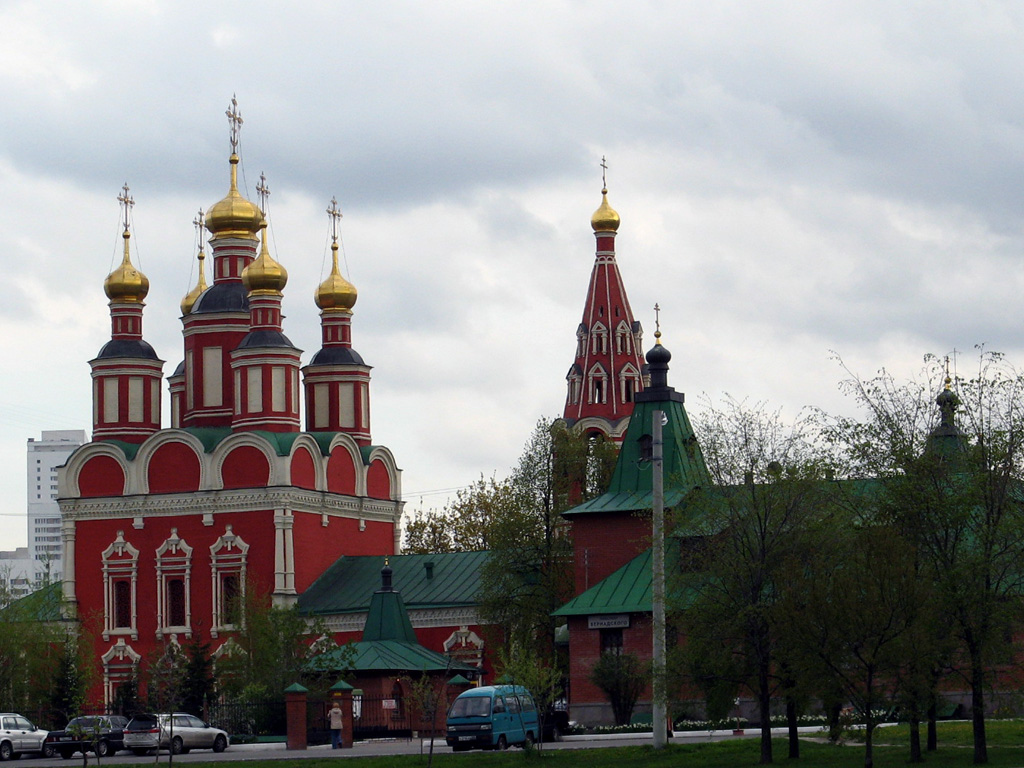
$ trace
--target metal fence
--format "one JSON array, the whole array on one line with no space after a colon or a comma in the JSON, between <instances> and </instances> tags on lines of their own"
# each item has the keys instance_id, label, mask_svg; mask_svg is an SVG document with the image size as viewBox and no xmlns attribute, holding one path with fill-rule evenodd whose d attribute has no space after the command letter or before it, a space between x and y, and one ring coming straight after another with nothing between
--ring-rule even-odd
<instances>
[{"instance_id":1,"label":"metal fence","mask_svg":"<svg viewBox=\"0 0 1024 768\"><path fill-rule=\"evenodd\" d=\"M226 730L234 741L253 741L258 738L283 737L287 735L287 727L285 705L283 698L277 698L247 702L207 702L205 718L211 725Z\"/></svg>"}]
</instances>

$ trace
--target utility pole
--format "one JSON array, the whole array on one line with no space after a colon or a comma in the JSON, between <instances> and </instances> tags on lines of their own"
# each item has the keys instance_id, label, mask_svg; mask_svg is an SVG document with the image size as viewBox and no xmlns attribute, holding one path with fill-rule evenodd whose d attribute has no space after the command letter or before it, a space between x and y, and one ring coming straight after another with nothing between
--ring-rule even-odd
<instances>
[{"instance_id":1,"label":"utility pole","mask_svg":"<svg viewBox=\"0 0 1024 768\"><path fill-rule=\"evenodd\" d=\"M654 410L652 416L652 495L653 499L652 522L653 529L652 566L653 650L652 711L653 746L656 750L665 747L667 739L666 730L665 631L664 500L663 457L663 426L668 420L663 410Z\"/></svg>"}]
</instances>

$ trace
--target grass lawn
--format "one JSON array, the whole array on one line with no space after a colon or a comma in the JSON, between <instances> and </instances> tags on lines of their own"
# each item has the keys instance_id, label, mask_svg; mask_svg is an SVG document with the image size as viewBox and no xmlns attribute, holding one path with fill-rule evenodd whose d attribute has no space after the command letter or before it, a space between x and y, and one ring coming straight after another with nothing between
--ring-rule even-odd
<instances>
[{"instance_id":1,"label":"grass lawn","mask_svg":"<svg viewBox=\"0 0 1024 768\"><path fill-rule=\"evenodd\" d=\"M482 752L434 754L433 765L439 768L497 767L542 765L548 768L573 768L582 765L592 768L742 768L758 766L759 744L757 739L746 738L713 743L671 744L664 750L656 751L649 747L618 747L584 750L547 750L540 754L515 749L504 753ZM778 738L774 742L775 765L804 766L808 768L861 768L863 764L863 744L855 743L838 746L808 741L801 741L800 761L788 761L787 741ZM970 723L940 723L938 752L926 754L924 765L928 768L966 768L972 765ZM1024 768L1024 724L1020 720L989 723L989 765L998 768ZM905 768L908 764L907 730L904 726L878 730L878 743L896 746L875 746L875 768ZM351 758L359 768L418 768L427 764L427 755L402 756L388 756ZM344 768L346 761L333 758L275 759L272 768ZM252 768L252 761L241 762L189 763L187 768ZM151 760L139 764L148 768L154 764Z\"/></svg>"}]
</instances>

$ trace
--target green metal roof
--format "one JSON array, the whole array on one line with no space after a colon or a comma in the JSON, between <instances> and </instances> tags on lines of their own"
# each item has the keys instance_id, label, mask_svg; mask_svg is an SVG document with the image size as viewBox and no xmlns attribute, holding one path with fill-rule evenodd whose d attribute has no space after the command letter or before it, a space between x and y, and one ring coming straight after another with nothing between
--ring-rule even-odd
<instances>
[{"instance_id":1,"label":"green metal roof","mask_svg":"<svg viewBox=\"0 0 1024 768\"><path fill-rule=\"evenodd\" d=\"M393 571L392 583L401 593L404 604L409 609L473 606L478 603L479 573L489 554L485 551L456 553L398 555L389 557L389 564ZM341 557L332 565L298 598L299 611L309 615L333 615L369 611L371 597L380 587L384 556ZM427 563L434 566L428 570Z\"/></svg>"},{"instance_id":2,"label":"green metal roof","mask_svg":"<svg viewBox=\"0 0 1024 768\"><path fill-rule=\"evenodd\" d=\"M418 644L391 640L377 640L357 642L318 657L315 661L317 668L323 670L332 670L332 659L338 658L338 664L334 668L340 671L370 672L452 672L477 674L479 670L471 666L430 650ZM347 656L349 648L354 649L356 655L351 659Z\"/></svg>"},{"instance_id":3,"label":"green metal roof","mask_svg":"<svg viewBox=\"0 0 1024 768\"><path fill-rule=\"evenodd\" d=\"M416 644L417 640L400 593L391 589L389 584L387 589L379 590L372 595L362 638L363 642L380 641L393 641Z\"/></svg>"},{"instance_id":4,"label":"green metal roof","mask_svg":"<svg viewBox=\"0 0 1024 768\"><path fill-rule=\"evenodd\" d=\"M647 550L634 558L628 563L554 612L554 616L567 616L618 613L652 612L652 601L651 550Z\"/></svg>"},{"instance_id":5,"label":"green metal roof","mask_svg":"<svg viewBox=\"0 0 1024 768\"><path fill-rule=\"evenodd\" d=\"M0 611L0 621L7 622L54 622L62 620L62 588L60 582L55 582L22 597L14 601Z\"/></svg>"},{"instance_id":6,"label":"green metal roof","mask_svg":"<svg viewBox=\"0 0 1024 768\"><path fill-rule=\"evenodd\" d=\"M653 504L652 483L652 461L641 458L641 439L651 436L653 412L661 409L666 415L667 421L663 427L663 465L666 508L677 505L692 488L711 485L711 479L683 403L683 395L665 386L658 390L646 390L638 394L634 409L608 489L604 494L564 512L567 516L583 514L625 511L650 510Z\"/></svg>"}]
</instances>

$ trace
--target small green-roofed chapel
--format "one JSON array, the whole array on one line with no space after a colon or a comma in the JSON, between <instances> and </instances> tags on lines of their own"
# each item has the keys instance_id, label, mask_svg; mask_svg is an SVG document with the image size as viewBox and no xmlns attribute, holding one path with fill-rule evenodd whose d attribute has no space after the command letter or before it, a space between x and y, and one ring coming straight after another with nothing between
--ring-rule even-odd
<instances>
[{"instance_id":1,"label":"small green-roofed chapel","mask_svg":"<svg viewBox=\"0 0 1024 768\"><path fill-rule=\"evenodd\" d=\"M336 670L341 673L349 672L360 688L370 690L392 688L396 676L412 674L449 675L456 673L469 677L477 677L479 670L448 655L433 651L421 645L416 636L401 594L393 585L394 571L390 564L390 558L384 558L384 567L379 570L380 587L371 594L361 640L317 657L310 665L319 670Z\"/></svg>"}]
</instances>

